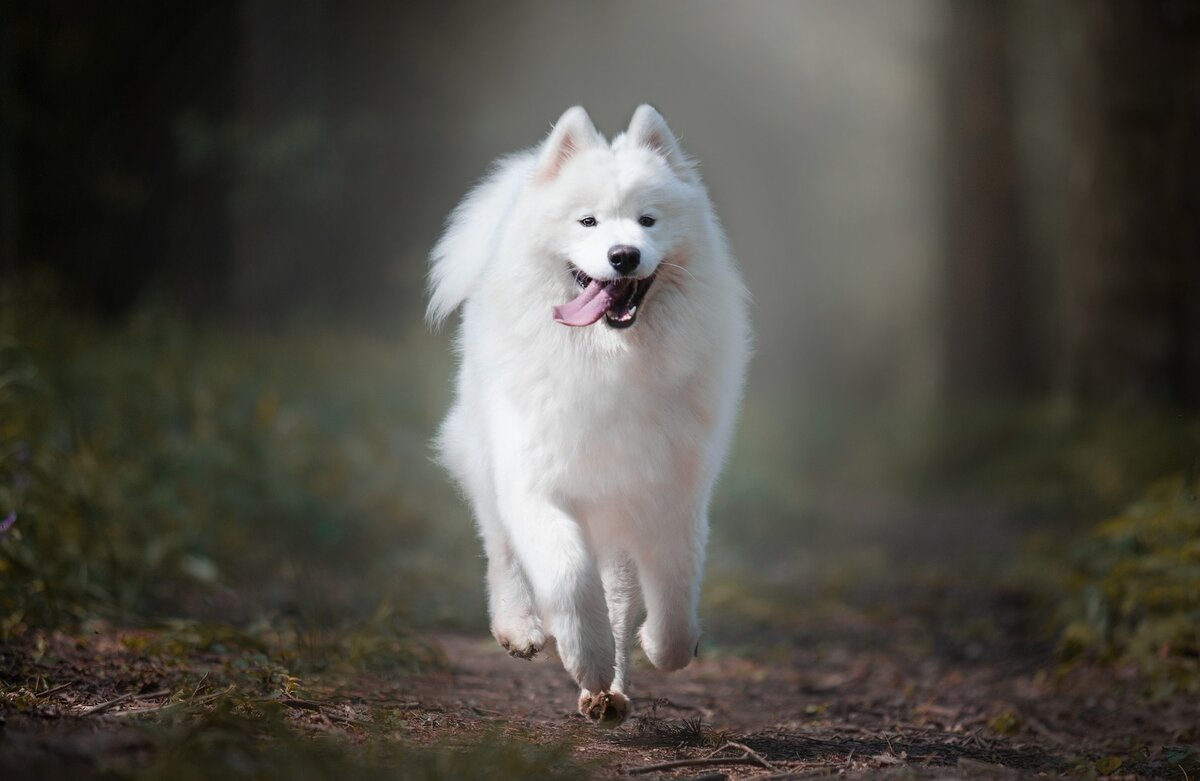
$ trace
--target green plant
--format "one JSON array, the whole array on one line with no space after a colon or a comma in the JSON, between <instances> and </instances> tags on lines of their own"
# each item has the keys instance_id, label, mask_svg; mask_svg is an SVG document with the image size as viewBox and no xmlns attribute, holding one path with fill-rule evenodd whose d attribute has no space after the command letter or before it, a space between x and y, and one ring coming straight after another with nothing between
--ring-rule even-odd
<instances>
[{"instance_id":1,"label":"green plant","mask_svg":"<svg viewBox=\"0 0 1200 781\"><path fill-rule=\"evenodd\" d=\"M443 350L427 339L339 327L299 325L273 332L195 323L148 308L123 323L97 325L55 308L29 305L0 312L0 520L16 515L0 539L0 636L27 626L65 626L95 616L122 621L176 616L248 620L267 610L295 617L307 625L328 626L369 615L381 605L408 622L482 621L477 568L443 566L446 559L475 562L471 524L429 455L427 439L442 406Z\"/></svg>"},{"instance_id":2,"label":"green plant","mask_svg":"<svg viewBox=\"0 0 1200 781\"><path fill-rule=\"evenodd\" d=\"M1060 651L1066 659L1089 657L1135 663L1147 675L1154 690L1165 694L1175 690L1200 693L1200 479L1186 479L1181 476L1157 483L1144 496L1119 515L1099 525L1080 550L1075 563L1074 594L1065 607L1067 622L1060 641Z\"/></svg>"}]
</instances>

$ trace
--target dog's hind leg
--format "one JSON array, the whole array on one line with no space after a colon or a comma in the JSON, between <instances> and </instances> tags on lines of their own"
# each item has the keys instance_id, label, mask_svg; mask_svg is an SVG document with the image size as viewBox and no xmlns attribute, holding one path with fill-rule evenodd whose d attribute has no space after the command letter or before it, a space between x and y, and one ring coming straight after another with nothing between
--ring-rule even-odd
<instances>
[{"instance_id":1,"label":"dog's hind leg","mask_svg":"<svg viewBox=\"0 0 1200 781\"><path fill-rule=\"evenodd\" d=\"M636 568L632 559L624 551L612 551L603 558L601 573L614 639L616 656L612 689L624 693L628 692L629 657L632 635L641 607L641 597Z\"/></svg>"},{"instance_id":2,"label":"dog's hind leg","mask_svg":"<svg viewBox=\"0 0 1200 781\"><path fill-rule=\"evenodd\" d=\"M646 618L639 633L641 646L654 666L667 672L684 668L697 653L700 634L696 616L703 559L703 535L694 532L691 540L681 541L676 547L662 546L655 548L639 547L634 552L646 607Z\"/></svg>"}]
</instances>

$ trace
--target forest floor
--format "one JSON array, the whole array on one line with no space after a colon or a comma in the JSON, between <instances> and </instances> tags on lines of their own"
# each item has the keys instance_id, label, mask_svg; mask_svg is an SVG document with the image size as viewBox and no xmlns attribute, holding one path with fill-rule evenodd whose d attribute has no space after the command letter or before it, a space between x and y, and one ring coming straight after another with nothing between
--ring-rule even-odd
<instances>
[{"instance_id":1,"label":"forest floor","mask_svg":"<svg viewBox=\"0 0 1200 781\"><path fill-rule=\"evenodd\" d=\"M486 635L441 633L422 638L423 662L408 675L342 667L303 680L281 673L259 647L192 629L116 630L98 625L83 636L39 632L0 652L0 679L9 683L0 751L0 777L12 779L151 778L221 777L212 755L213 744L225 743L219 763L238 758L237 741L251 754L270 742L291 753L287 761L304 763L302 743L364 747L386 743L413 747L475 746L474 765L423 765L426 773L399 773L399 777L512 777L488 767L491 750L509 744L547 751L521 774L537 777L757 779L820 776L926 778L1084 777L1194 777L1197 756L1181 745L1196 743L1200 704L1181 698L1151 704L1138 695L1129 671L1080 667L1054 673L1051 659L1019 646L931 650L901 623L874 624L851 614L826 619L800 647L768 646L758 654L706 649L686 670L665 676L641 660L634 676L634 714L616 730L597 729L574 712L575 689L555 659L513 660ZM228 777L260 777L234 761ZM283 732L262 731L274 719ZM267 777L288 777L278 766Z\"/></svg>"}]
</instances>

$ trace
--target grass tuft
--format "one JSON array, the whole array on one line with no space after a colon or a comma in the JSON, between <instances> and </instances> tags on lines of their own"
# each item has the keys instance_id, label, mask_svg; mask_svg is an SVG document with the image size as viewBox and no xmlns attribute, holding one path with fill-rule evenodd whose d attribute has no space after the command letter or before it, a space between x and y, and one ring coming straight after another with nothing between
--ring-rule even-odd
<instances>
[{"instance_id":1,"label":"grass tuft","mask_svg":"<svg viewBox=\"0 0 1200 781\"><path fill-rule=\"evenodd\" d=\"M1157 483L1122 513L1096 527L1086 544L1079 548L1074 567L1073 597L1066 604L1067 623L1060 640L1059 651L1068 660L1087 658L1132 663L1147 675L1154 694L1167 695L1176 691L1200 694L1200 481L1180 476Z\"/></svg>"}]
</instances>

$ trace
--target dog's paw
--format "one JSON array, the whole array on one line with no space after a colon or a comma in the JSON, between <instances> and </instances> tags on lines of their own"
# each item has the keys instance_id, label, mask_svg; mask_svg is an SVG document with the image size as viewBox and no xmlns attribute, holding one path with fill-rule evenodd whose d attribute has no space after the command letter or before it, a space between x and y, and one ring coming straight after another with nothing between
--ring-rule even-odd
<instances>
[{"instance_id":1,"label":"dog's paw","mask_svg":"<svg viewBox=\"0 0 1200 781\"><path fill-rule=\"evenodd\" d=\"M630 701L623 693L614 690L598 692L594 694L585 689L581 691L579 702L579 713L598 726L610 728L620 725L628 715L631 709Z\"/></svg>"},{"instance_id":2,"label":"dog's paw","mask_svg":"<svg viewBox=\"0 0 1200 781\"><path fill-rule=\"evenodd\" d=\"M496 624L492 626L492 633L499 644L514 658L527 659L532 659L543 649L547 642L547 637L538 624L537 619L528 618L524 622L510 623L503 626Z\"/></svg>"},{"instance_id":3,"label":"dog's paw","mask_svg":"<svg viewBox=\"0 0 1200 781\"><path fill-rule=\"evenodd\" d=\"M657 669L668 672L678 670L687 666L694 658L698 657L700 637L699 629L693 628L671 631L644 624L639 634L639 641L648 658Z\"/></svg>"}]
</instances>

